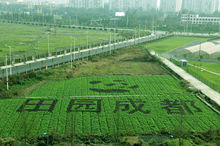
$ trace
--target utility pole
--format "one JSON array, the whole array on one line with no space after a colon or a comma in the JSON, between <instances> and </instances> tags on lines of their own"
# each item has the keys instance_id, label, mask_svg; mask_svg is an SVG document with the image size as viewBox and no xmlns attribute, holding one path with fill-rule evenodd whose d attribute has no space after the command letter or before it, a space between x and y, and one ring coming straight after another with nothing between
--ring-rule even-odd
<instances>
[{"instance_id":1,"label":"utility pole","mask_svg":"<svg viewBox=\"0 0 220 146\"><path fill-rule=\"evenodd\" d=\"M186 32L188 32L188 21L186 24Z\"/></svg>"},{"instance_id":2,"label":"utility pole","mask_svg":"<svg viewBox=\"0 0 220 146\"><path fill-rule=\"evenodd\" d=\"M218 23L219 29L219 35L220 33L220 23Z\"/></svg>"},{"instance_id":3,"label":"utility pole","mask_svg":"<svg viewBox=\"0 0 220 146\"><path fill-rule=\"evenodd\" d=\"M11 46L9 46L10 50L10 75L12 75L12 53Z\"/></svg>"},{"instance_id":4,"label":"utility pole","mask_svg":"<svg viewBox=\"0 0 220 146\"><path fill-rule=\"evenodd\" d=\"M127 15L127 19L126 26L128 27L129 20L128 16L128 12Z\"/></svg>"},{"instance_id":5,"label":"utility pole","mask_svg":"<svg viewBox=\"0 0 220 146\"><path fill-rule=\"evenodd\" d=\"M5 60L6 72L6 82L7 90L9 90L8 77L8 73L7 60L7 54Z\"/></svg>"},{"instance_id":6,"label":"utility pole","mask_svg":"<svg viewBox=\"0 0 220 146\"><path fill-rule=\"evenodd\" d=\"M10 60L10 75L12 75L12 50L11 46L9 46L5 45L9 48Z\"/></svg>"},{"instance_id":7,"label":"utility pole","mask_svg":"<svg viewBox=\"0 0 220 146\"><path fill-rule=\"evenodd\" d=\"M70 52L71 54L71 68L73 68L73 64L72 63L73 63L72 56L72 41L71 43Z\"/></svg>"},{"instance_id":8,"label":"utility pole","mask_svg":"<svg viewBox=\"0 0 220 146\"><path fill-rule=\"evenodd\" d=\"M135 34L134 45L136 42L136 26L135 29Z\"/></svg>"},{"instance_id":9,"label":"utility pole","mask_svg":"<svg viewBox=\"0 0 220 146\"><path fill-rule=\"evenodd\" d=\"M191 26L191 33L193 33L193 24L191 23L190 22Z\"/></svg>"},{"instance_id":10,"label":"utility pole","mask_svg":"<svg viewBox=\"0 0 220 146\"><path fill-rule=\"evenodd\" d=\"M48 34L48 58L50 55L50 42L49 31Z\"/></svg>"},{"instance_id":11,"label":"utility pole","mask_svg":"<svg viewBox=\"0 0 220 146\"><path fill-rule=\"evenodd\" d=\"M89 41L88 34L88 30L87 32L87 50L89 47Z\"/></svg>"},{"instance_id":12,"label":"utility pole","mask_svg":"<svg viewBox=\"0 0 220 146\"><path fill-rule=\"evenodd\" d=\"M110 47L110 55L111 53L111 40L112 42L111 38L112 40L111 34L111 30L110 32L110 39L109 43Z\"/></svg>"},{"instance_id":13,"label":"utility pole","mask_svg":"<svg viewBox=\"0 0 220 146\"><path fill-rule=\"evenodd\" d=\"M152 32L154 35L154 19L153 17L152 28Z\"/></svg>"},{"instance_id":14,"label":"utility pole","mask_svg":"<svg viewBox=\"0 0 220 146\"><path fill-rule=\"evenodd\" d=\"M116 32L116 28L114 28L114 44L116 41L116 35L117 37Z\"/></svg>"},{"instance_id":15,"label":"utility pole","mask_svg":"<svg viewBox=\"0 0 220 146\"><path fill-rule=\"evenodd\" d=\"M139 39L140 37L140 23L139 25Z\"/></svg>"},{"instance_id":16,"label":"utility pole","mask_svg":"<svg viewBox=\"0 0 220 146\"><path fill-rule=\"evenodd\" d=\"M115 49L116 37L117 36L116 33L116 28L114 28L114 49Z\"/></svg>"},{"instance_id":17,"label":"utility pole","mask_svg":"<svg viewBox=\"0 0 220 146\"><path fill-rule=\"evenodd\" d=\"M202 43L200 41L199 53L199 61L201 61L201 45Z\"/></svg>"},{"instance_id":18,"label":"utility pole","mask_svg":"<svg viewBox=\"0 0 220 146\"><path fill-rule=\"evenodd\" d=\"M183 24L183 29L184 31L182 32L185 32L185 21Z\"/></svg>"},{"instance_id":19,"label":"utility pole","mask_svg":"<svg viewBox=\"0 0 220 146\"><path fill-rule=\"evenodd\" d=\"M75 37L74 40L74 61L75 59L75 46L76 48L75 41Z\"/></svg>"}]
</instances>

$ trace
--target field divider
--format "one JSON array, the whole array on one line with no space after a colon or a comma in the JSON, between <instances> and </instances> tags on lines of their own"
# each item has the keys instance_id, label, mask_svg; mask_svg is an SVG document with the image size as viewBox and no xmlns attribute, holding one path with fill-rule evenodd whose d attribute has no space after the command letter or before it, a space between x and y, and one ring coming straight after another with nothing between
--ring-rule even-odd
<instances>
[{"instance_id":1,"label":"field divider","mask_svg":"<svg viewBox=\"0 0 220 146\"><path fill-rule=\"evenodd\" d=\"M48 97L50 96L46 97L25 97L28 98L33 98L33 99L37 98L41 99L42 98L66 98L64 97L69 98L75 98L73 97L79 98L77 97L81 98L86 97L84 98L89 97L137 97L152 96L170 96L177 95L181 95L181 93L174 93L172 94L153 94L155 95L151 94L136 95L107 95L99 96L101 95L88 96L90 95L86 96L54 96Z\"/></svg>"}]
</instances>

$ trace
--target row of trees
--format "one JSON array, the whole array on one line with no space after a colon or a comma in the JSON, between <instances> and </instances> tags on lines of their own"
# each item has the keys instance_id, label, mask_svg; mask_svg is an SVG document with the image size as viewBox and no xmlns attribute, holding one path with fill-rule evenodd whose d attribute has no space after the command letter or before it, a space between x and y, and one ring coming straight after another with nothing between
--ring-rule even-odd
<instances>
[{"instance_id":1,"label":"row of trees","mask_svg":"<svg viewBox=\"0 0 220 146\"><path fill-rule=\"evenodd\" d=\"M0 19L14 20L19 21L24 21L55 24L81 25L85 25L107 27L130 28L134 28L141 27L141 29L147 29L168 31L172 32L173 31L201 32L207 32L205 33L214 32L218 32L220 27L217 25L211 24L199 25L185 24L181 23L181 14L186 13L190 13L184 11L180 13L175 13L165 14L159 11L153 9L148 11L138 10L133 10L133 9L126 11L126 17L115 17L115 12L111 11L107 8L103 9L76 9L68 7L56 6L58 7L52 6L32 6L31 8L24 5L11 5L7 6L0 3ZM220 16L220 14L216 12L212 16Z\"/></svg>"}]
</instances>

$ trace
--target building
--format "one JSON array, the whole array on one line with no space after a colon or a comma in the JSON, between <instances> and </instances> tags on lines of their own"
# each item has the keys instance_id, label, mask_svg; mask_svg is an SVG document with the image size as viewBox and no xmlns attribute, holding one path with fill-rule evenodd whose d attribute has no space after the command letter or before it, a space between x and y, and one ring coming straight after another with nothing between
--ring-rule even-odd
<instances>
[{"instance_id":1,"label":"building","mask_svg":"<svg viewBox=\"0 0 220 146\"><path fill-rule=\"evenodd\" d=\"M181 10L182 6L182 0L160 0L160 10L164 12L179 12Z\"/></svg>"},{"instance_id":2,"label":"building","mask_svg":"<svg viewBox=\"0 0 220 146\"><path fill-rule=\"evenodd\" d=\"M183 14L181 17L181 22L183 23L198 24L205 24L209 23L216 24L220 24L220 17L200 17L199 15Z\"/></svg>"},{"instance_id":3,"label":"building","mask_svg":"<svg viewBox=\"0 0 220 146\"><path fill-rule=\"evenodd\" d=\"M139 9L146 10L155 9L157 8L157 4L158 0L111 0L109 1L110 7L111 10L120 11L125 11L129 9Z\"/></svg>"},{"instance_id":4,"label":"building","mask_svg":"<svg viewBox=\"0 0 220 146\"><path fill-rule=\"evenodd\" d=\"M69 0L69 6L75 8L84 8L88 9L93 8L104 8L104 0Z\"/></svg>"},{"instance_id":5,"label":"building","mask_svg":"<svg viewBox=\"0 0 220 146\"><path fill-rule=\"evenodd\" d=\"M219 2L220 0L183 0L182 8L183 10L187 10L199 13L212 13L216 11L219 11L219 6L220 2Z\"/></svg>"},{"instance_id":6,"label":"building","mask_svg":"<svg viewBox=\"0 0 220 146\"><path fill-rule=\"evenodd\" d=\"M132 5L132 1L134 0L111 0L110 3L110 8L111 10L120 11L125 11L134 7L134 5Z\"/></svg>"},{"instance_id":7,"label":"building","mask_svg":"<svg viewBox=\"0 0 220 146\"><path fill-rule=\"evenodd\" d=\"M135 0L135 8L137 9L142 8L140 9L146 10L157 9L157 4L158 0Z\"/></svg>"}]
</instances>

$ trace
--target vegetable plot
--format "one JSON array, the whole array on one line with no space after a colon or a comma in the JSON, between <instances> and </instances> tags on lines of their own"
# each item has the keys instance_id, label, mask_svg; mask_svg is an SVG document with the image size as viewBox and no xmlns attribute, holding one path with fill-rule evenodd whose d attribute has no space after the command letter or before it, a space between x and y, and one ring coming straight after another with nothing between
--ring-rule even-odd
<instances>
[{"instance_id":1,"label":"vegetable plot","mask_svg":"<svg viewBox=\"0 0 220 146\"><path fill-rule=\"evenodd\" d=\"M149 132L159 132L165 129L171 131L181 126L185 129L190 130L200 131L220 128L220 122L219 115L213 111L194 96L188 93L170 76L113 76L109 77L88 77L78 78L66 81L51 82L35 90L30 96L38 98L16 99L12 99L0 100L0 113L1 117L0 122L0 136L14 136L31 135L39 135L50 130L54 130L60 134L81 134L85 135L98 134L141 134ZM48 98L43 97L48 96Z\"/></svg>"}]
</instances>

